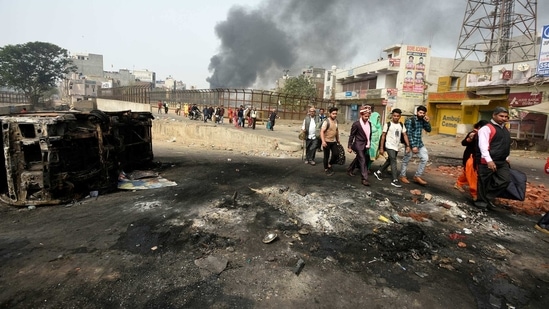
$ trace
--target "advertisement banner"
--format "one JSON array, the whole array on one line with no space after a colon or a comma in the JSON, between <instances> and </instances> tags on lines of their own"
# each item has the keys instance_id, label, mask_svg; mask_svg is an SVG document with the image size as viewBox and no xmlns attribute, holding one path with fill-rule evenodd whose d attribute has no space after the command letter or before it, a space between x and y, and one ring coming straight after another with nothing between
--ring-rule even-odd
<instances>
[{"instance_id":1,"label":"advertisement banner","mask_svg":"<svg viewBox=\"0 0 549 309\"><path fill-rule=\"evenodd\" d=\"M426 69L426 62L428 55L429 51L429 47L417 46L407 46L406 53L406 57L407 61L404 66L405 68L405 74L403 84L403 92L424 93L424 81Z\"/></svg>"},{"instance_id":2,"label":"advertisement banner","mask_svg":"<svg viewBox=\"0 0 549 309\"><path fill-rule=\"evenodd\" d=\"M457 126L461 123L461 110L447 109L442 109L438 111L437 117L438 119L439 133L444 134L455 135L457 130Z\"/></svg>"},{"instance_id":3,"label":"advertisement banner","mask_svg":"<svg viewBox=\"0 0 549 309\"><path fill-rule=\"evenodd\" d=\"M511 108L514 107L521 107L535 105L541 103L542 99L542 94L541 92L536 94L534 94L530 92L523 92L521 93L510 93L509 96L509 104Z\"/></svg>"},{"instance_id":4,"label":"advertisement banner","mask_svg":"<svg viewBox=\"0 0 549 309\"><path fill-rule=\"evenodd\" d=\"M537 74L543 76L549 76L549 25L543 26L541 40L539 58L537 68Z\"/></svg>"}]
</instances>

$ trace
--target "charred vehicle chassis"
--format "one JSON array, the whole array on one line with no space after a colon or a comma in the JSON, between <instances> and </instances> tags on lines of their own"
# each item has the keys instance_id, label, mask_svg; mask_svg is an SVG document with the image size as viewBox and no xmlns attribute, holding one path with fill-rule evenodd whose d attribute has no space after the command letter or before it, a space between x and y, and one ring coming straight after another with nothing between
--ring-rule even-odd
<instances>
[{"instance_id":1,"label":"charred vehicle chassis","mask_svg":"<svg viewBox=\"0 0 549 309\"><path fill-rule=\"evenodd\" d=\"M0 200L5 203L16 206L61 204L84 197L91 191L107 192L117 188L118 175L123 170L128 170L151 163L153 158L151 127L153 117L150 112L133 112L129 111L109 112L94 110L90 112L27 113L23 114L0 116L2 133L0 143L3 147L1 158L4 165L0 172Z\"/></svg>"}]
</instances>

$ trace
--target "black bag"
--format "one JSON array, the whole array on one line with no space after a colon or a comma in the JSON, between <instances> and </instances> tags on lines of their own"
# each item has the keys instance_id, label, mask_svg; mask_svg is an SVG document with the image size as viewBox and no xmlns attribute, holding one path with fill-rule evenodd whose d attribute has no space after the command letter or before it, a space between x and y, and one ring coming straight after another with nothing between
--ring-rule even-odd
<instances>
[{"instance_id":1,"label":"black bag","mask_svg":"<svg viewBox=\"0 0 549 309\"><path fill-rule=\"evenodd\" d=\"M526 187L527 177L525 173L521 172L521 171L510 168L509 170L510 174L510 182L507 188L498 194L498 197L508 199L521 201L525 201Z\"/></svg>"},{"instance_id":2,"label":"black bag","mask_svg":"<svg viewBox=\"0 0 549 309\"><path fill-rule=\"evenodd\" d=\"M344 165L345 163L346 158L345 157L345 151L344 147L340 144L337 144L337 149L338 159L336 163L340 165Z\"/></svg>"}]
</instances>

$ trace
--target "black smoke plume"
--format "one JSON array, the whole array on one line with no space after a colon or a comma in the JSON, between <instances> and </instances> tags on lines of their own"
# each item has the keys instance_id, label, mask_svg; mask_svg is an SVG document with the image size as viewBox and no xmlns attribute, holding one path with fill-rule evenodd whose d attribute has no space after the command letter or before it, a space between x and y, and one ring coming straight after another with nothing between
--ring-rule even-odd
<instances>
[{"instance_id":1,"label":"black smoke plume","mask_svg":"<svg viewBox=\"0 0 549 309\"><path fill-rule=\"evenodd\" d=\"M383 49L394 44L404 44L430 46L435 39L437 43L432 50L434 56L453 57L458 40L465 9L465 1L448 1L430 0L418 1L376 0L265 0L258 8L248 9L238 6L231 8L226 20L216 24L215 31L221 41L220 52L211 58L209 69L212 74L207 79L211 88L248 88L253 86L272 88L276 79L282 76L284 70L290 70L290 75L298 75L302 69L310 66L328 68L335 65L341 68L377 60L384 56Z\"/></svg>"}]
</instances>

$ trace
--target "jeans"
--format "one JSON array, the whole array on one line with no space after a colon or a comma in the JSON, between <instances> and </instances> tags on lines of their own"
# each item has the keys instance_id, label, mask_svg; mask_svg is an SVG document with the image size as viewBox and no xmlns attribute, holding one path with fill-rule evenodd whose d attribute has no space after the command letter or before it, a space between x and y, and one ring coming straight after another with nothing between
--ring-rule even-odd
<instances>
[{"instance_id":1,"label":"jeans","mask_svg":"<svg viewBox=\"0 0 549 309\"><path fill-rule=\"evenodd\" d=\"M379 170L381 171L381 173L385 172L389 165L391 166L391 172L393 181L394 180L398 179L397 161L397 157L398 151L391 149L386 149L385 151L387 152L388 158L384 163Z\"/></svg>"},{"instance_id":2,"label":"jeans","mask_svg":"<svg viewBox=\"0 0 549 309\"><path fill-rule=\"evenodd\" d=\"M420 162L416 171L415 176L420 177L424 172L427 163L429 158L428 155L428 151L424 145L423 147L419 148L419 153L415 154L411 151L410 152L405 154L402 160L402 162L400 176L406 176L408 162L409 162L413 155L416 155L420 158Z\"/></svg>"}]
</instances>

